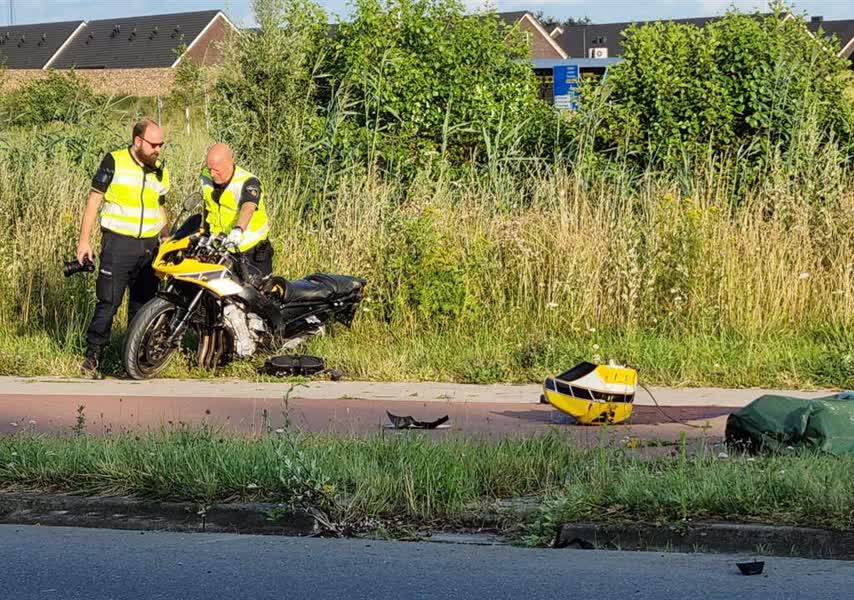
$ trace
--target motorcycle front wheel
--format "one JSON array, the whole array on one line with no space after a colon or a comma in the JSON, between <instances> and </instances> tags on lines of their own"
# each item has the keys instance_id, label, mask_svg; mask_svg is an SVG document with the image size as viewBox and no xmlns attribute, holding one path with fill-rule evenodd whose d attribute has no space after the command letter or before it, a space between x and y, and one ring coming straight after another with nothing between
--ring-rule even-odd
<instances>
[{"instance_id":1,"label":"motorcycle front wheel","mask_svg":"<svg viewBox=\"0 0 854 600\"><path fill-rule=\"evenodd\" d=\"M173 303L160 297L156 297L144 305L139 311L129 326L124 342L122 357L125 370L130 377L136 380L142 380L154 378L163 370L180 345L167 343L177 323L178 307Z\"/></svg>"}]
</instances>

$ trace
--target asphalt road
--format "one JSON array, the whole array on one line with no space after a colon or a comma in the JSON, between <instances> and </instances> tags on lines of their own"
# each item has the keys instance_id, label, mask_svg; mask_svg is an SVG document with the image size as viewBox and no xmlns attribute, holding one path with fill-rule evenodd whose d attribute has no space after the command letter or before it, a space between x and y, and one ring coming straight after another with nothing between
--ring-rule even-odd
<instances>
[{"instance_id":1,"label":"asphalt road","mask_svg":"<svg viewBox=\"0 0 854 600\"><path fill-rule=\"evenodd\" d=\"M314 600L353 598L530 598L663 599L667 598L742 599L851 598L854 563L768 558L764 575L745 577L738 572L734 563L746 557L567 550L532 550L509 547L351 540L333 540L202 534L148 533L102 530L12 526L0 526L0 598L12 600L104 600L108 599L187 600L310 598Z\"/></svg>"}]
</instances>

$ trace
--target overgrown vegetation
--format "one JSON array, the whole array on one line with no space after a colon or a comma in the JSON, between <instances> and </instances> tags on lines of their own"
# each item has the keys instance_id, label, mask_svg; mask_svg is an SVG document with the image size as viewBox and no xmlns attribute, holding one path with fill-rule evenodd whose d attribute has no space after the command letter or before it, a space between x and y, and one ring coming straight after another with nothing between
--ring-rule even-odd
<instances>
[{"instance_id":1,"label":"overgrown vegetation","mask_svg":"<svg viewBox=\"0 0 854 600\"><path fill-rule=\"evenodd\" d=\"M537 515L507 517L507 526L526 525L532 543L547 543L562 523L583 520L613 520L671 522L719 518L840 528L852 527L854 485L848 475L853 465L851 459L799 453L773 457L734 457L720 460L718 450L703 446L696 454L677 446L675 457L643 458L624 448L580 449L558 432L526 439L508 438L499 442L452 439L435 440L416 435L357 438L299 437L288 431L271 432L255 438L235 437L204 428L92 437L84 435L58 437L21 433L0 439L0 490L71 492L92 495L133 495L153 500L190 501L205 505L219 501L255 500L318 508L335 523L353 526L385 519L409 526L440 520L447 526L482 523L484 511L494 511L496 499L537 496L547 501Z\"/></svg>"},{"instance_id":2,"label":"overgrown vegetation","mask_svg":"<svg viewBox=\"0 0 854 600\"><path fill-rule=\"evenodd\" d=\"M211 132L196 124L187 132L181 103L165 101L169 161L177 200L195 190L206 146L215 138L234 144L241 162L261 176L271 217L278 272L295 278L317 270L348 273L369 279L369 295L351 331L316 341L312 349L355 378L533 382L583 359L613 358L638 366L649 383L854 387L854 176L849 163L852 97L834 93L850 73L794 20L731 15L706 32L669 24L632 31L627 58L602 87L589 92L578 115L560 115L533 99L534 82L520 58L519 35L490 16L464 17L459 5L445 0L356 4L346 36L330 37L322 11L306 1L257 0L261 32L235 39L211 93ZM0 131L0 250L7 258L0 284L0 373L9 374L74 374L93 301L91 280L61 277L58 256L71 255L90 175L105 151L122 144L139 109L103 105L82 114L79 124L7 125ZM168 375L199 375L186 359L171 365ZM226 374L254 377L253 365L237 363ZM116 368L116 343L108 356L107 369ZM664 51L672 51L667 72L661 68Z\"/></svg>"},{"instance_id":3,"label":"overgrown vegetation","mask_svg":"<svg viewBox=\"0 0 854 600\"><path fill-rule=\"evenodd\" d=\"M167 102L176 108L184 107L188 108L203 106L205 101L206 81L206 73L203 67L192 60L182 60L175 70L175 77L172 89ZM181 45L176 52L177 57L183 56L187 50L187 46Z\"/></svg>"},{"instance_id":4,"label":"overgrown vegetation","mask_svg":"<svg viewBox=\"0 0 854 600\"><path fill-rule=\"evenodd\" d=\"M534 114L536 98L533 72L525 61L529 49L521 29L508 27L493 13L467 17L459 0L423 0L407 1L355 0L353 20L338 26L328 62L337 102L353 103L353 114L346 119L344 151L350 146L355 157L378 163L386 169L407 173L430 166L481 163L495 156L511 156L518 148L524 128Z\"/></svg>"},{"instance_id":5,"label":"overgrown vegetation","mask_svg":"<svg viewBox=\"0 0 854 600\"><path fill-rule=\"evenodd\" d=\"M845 91L852 81L848 60L837 56L838 51L830 41L809 35L803 20L787 17L781 5L768 17L734 14L703 27L662 22L628 28L622 63L612 68L607 84L596 89L588 101L601 103L603 124L598 133L602 149L616 149L644 165L679 165L687 161L737 153L739 160L753 160L764 167L771 158L799 152L797 136L804 131L820 132L822 145L829 137L839 148L843 160L854 153L854 104L844 101Z\"/></svg>"},{"instance_id":6,"label":"overgrown vegetation","mask_svg":"<svg viewBox=\"0 0 854 600\"><path fill-rule=\"evenodd\" d=\"M211 108L213 136L231 144L240 156L254 169L274 177L278 174L292 174L309 165L321 125L316 99L317 89L316 79L322 60L326 21L323 11L309 0L254 0L255 13L261 30L259 34L242 35L229 46L225 65L214 87Z\"/></svg>"},{"instance_id":7,"label":"overgrown vegetation","mask_svg":"<svg viewBox=\"0 0 854 600\"><path fill-rule=\"evenodd\" d=\"M15 94L11 94L4 99L4 110L13 124L28 127L57 123L75 124L80 122L95 105L95 96L88 82L71 71L66 73L52 71L44 78L34 79ZM6 74L0 72L0 79Z\"/></svg>"}]
</instances>

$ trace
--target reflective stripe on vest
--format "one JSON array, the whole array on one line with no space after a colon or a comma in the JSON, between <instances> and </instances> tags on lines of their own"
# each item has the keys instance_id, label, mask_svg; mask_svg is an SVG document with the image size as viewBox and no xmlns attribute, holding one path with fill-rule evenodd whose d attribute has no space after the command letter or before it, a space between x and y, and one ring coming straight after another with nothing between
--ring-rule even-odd
<instances>
[{"instance_id":1,"label":"reflective stripe on vest","mask_svg":"<svg viewBox=\"0 0 854 600\"><path fill-rule=\"evenodd\" d=\"M168 193L170 187L168 171L164 168L159 178L157 172L141 167L131 155L129 149L123 149L111 153L115 162L115 173L104 196L105 200L101 215L101 227L119 234L139 238L149 238L158 235L165 225L161 215L159 198Z\"/></svg>"},{"instance_id":2,"label":"reflective stripe on vest","mask_svg":"<svg viewBox=\"0 0 854 600\"><path fill-rule=\"evenodd\" d=\"M202 172L201 179L205 201L206 219L211 234L229 234L237 223L239 215L239 203L244 184L255 176L235 165L235 171L228 186L223 189L218 201L213 198L215 189L214 184L207 169ZM257 208L253 214L239 245L240 252L245 252L267 238L269 234L269 226L263 197L259 199Z\"/></svg>"}]
</instances>

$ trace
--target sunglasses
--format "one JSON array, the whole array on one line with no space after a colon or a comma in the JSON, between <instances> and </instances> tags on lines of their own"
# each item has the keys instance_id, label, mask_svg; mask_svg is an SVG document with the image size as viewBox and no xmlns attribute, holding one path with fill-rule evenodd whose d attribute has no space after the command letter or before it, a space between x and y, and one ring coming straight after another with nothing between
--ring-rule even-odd
<instances>
[{"instance_id":1,"label":"sunglasses","mask_svg":"<svg viewBox=\"0 0 854 600\"><path fill-rule=\"evenodd\" d=\"M157 149L163 147L165 142L155 143L152 142L141 136L139 137L155 149Z\"/></svg>"}]
</instances>

